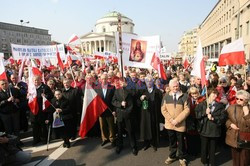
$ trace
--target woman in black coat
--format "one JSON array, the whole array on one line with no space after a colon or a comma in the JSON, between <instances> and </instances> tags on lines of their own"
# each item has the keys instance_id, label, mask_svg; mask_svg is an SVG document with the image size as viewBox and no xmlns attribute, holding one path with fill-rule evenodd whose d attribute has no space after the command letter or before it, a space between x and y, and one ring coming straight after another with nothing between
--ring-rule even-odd
<instances>
[{"instance_id":1,"label":"woman in black coat","mask_svg":"<svg viewBox=\"0 0 250 166\"><path fill-rule=\"evenodd\" d=\"M159 134L160 130L159 127L161 111L161 106L162 92L158 89L154 87L154 83L152 77L147 77L146 80L146 84L147 88L142 90L142 94L138 100L138 105L140 106L141 110L141 115L140 120L141 118L140 125L140 138L145 141L144 142L144 150L146 150L152 145L154 150L156 151L159 143Z\"/></svg>"},{"instance_id":2,"label":"woman in black coat","mask_svg":"<svg viewBox=\"0 0 250 166\"><path fill-rule=\"evenodd\" d=\"M73 116L70 110L70 107L68 99L67 100L64 96L63 98L62 91L60 90L55 90L55 97L52 99L51 104L52 104L49 110L49 116L45 123L49 123L49 122L53 123L53 121L54 113L59 114L60 119L63 121L64 125L64 126L56 128L54 128L56 135L60 136L64 141L63 147L65 147L69 148L70 146L69 138L71 137L71 130L72 130L74 126L72 125L73 120Z\"/></svg>"},{"instance_id":3,"label":"woman in black coat","mask_svg":"<svg viewBox=\"0 0 250 166\"><path fill-rule=\"evenodd\" d=\"M195 111L196 117L198 120L199 127L198 128L201 138L201 161L204 165L208 164L212 166L216 165L215 164L215 157L216 143L217 139L221 136L221 127L224 123L226 119L226 113L223 104L221 103L216 102L216 99L219 93L217 89L212 89L209 94L209 98L207 100L202 102L196 106Z\"/></svg>"}]
</instances>

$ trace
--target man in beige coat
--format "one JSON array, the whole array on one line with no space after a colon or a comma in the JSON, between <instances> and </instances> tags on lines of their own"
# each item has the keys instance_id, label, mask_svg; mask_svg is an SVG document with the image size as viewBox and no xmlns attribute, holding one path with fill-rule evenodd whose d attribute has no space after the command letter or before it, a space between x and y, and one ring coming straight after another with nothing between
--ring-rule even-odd
<instances>
[{"instance_id":1,"label":"man in beige coat","mask_svg":"<svg viewBox=\"0 0 250 166\"><path fill-rule=\"evenodd\" d=\"M168 165L177 160L177 155L176 157L177 150L178 148L178 158L181 166L186 166L186 160L184 159L185 153L184 138L184 134L186 130L186 126L185 121L190 112L189 108L187 104L187 94L183 94L180 90L179 86L179 82L176 80L171 80L169 84L170 90L171 90L169 94L165 95L165 96L162 101L161 111L163 115L165 118L165 128L168 130L169 140L170 155L169 156L165 162ZM177 143L178 141L178 145L177 147Z\"/></svg>"}]
</instances>

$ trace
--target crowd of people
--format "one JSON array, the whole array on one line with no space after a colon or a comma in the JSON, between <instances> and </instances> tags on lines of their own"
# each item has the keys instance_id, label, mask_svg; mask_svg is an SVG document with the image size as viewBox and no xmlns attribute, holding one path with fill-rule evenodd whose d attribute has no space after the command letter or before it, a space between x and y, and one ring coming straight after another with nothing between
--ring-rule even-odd
<instances>
[{"instance_id":1,"label":"crowd of people","mask_svg":"<svg viewBox=\"0 0 250 166\"><path fill-rule=\"evenodd\" d=\"M216 162L215 154L218 142L225 143L231 147L234 166L245 166L250 165L250 150L238 143L238 137L242 135L249 140L250 124L249 102L250 98L250 76L244 81L244 73L238 67L232 67L225 71L224 67L218 71L214 70L210 71L209 78L206 88L201 87L201 78L190 76L190 69L186 69L180 64L165 64L167 80L160 79L157 71L130 67L125 68L123 79L117 63L104 61L97 66L95 61L87 61L84 66L74 63L67 69L63 71L56 67L47 67L41 66L42 75L35 75L33 81L36 88L39 110L37 114L32 114L28 105L28 66L23 67L22 81L18 79L18 73L20 66L16 63L5 66L8 80L0 80L0 107L1 131L7 134L0 137L1 164L10 163L10 157L2 157L8 149L2 147L15 135L17 147L22 146L20 139L20 131L27 131L30 125L33 133L33 146L44 144L48 141L48 126L53 126L53 138L63 138L63 147L70 148L70 140L74 140L77 136L77 129L80 123L85 88L93 88L106 104L107 108L101 115L96 123L88 133L87 137L100 136L102 141L101 147L110 142L114 149L118 155L123 149L123 141L125 134L129 139L133 155L138 154L138 140L143 141L143 151L151 147L156 152L160 141L168 141L161 136L163 125L167 132L170 152L165 162L168 165L179 159L181 166L187 165L187 155L201 156L201 164L214 166ZM44 98L51 102L51 106L44 110L43 105ZM18 163L27 161L29 157L27 153L24 161L18 160ZM16 151L7 155L11 156L15 155L21 151Z\"/></svg>"}]
</instances>

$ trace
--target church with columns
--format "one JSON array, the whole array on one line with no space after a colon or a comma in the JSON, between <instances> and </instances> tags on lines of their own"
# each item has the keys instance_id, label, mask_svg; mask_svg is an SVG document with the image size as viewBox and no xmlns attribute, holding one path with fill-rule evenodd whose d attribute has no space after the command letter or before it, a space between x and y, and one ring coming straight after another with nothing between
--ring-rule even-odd
<instances>
[{"instance_id":1,"label":"church with columns","mask_svg":"<svg viewBox=\"0 0 250 166\"><path fill-rule=\"evenodd\" d=\"M115 32L116 33L117 32L118 20L118 15L121 13L115 12L117 11L113 11L96 21L95 28L93 31L86 34L80 37L81 42L83 46L83 51L87 54L92 54L96 52L102 52L107 51L112 52L116 52ZM121 14L122 29L123 34L124 33L129 33L134 34L134 25L133 20Z\"/></svg>"}]
</instances>

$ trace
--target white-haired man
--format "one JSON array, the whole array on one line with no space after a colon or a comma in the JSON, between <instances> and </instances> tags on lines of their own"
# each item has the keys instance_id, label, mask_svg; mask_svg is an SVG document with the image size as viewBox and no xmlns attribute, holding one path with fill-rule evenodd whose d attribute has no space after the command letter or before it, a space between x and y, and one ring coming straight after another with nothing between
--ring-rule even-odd
<instances>
[{"instance_id":1,"label":"white-haired man","mask_svg":"<svg viewBox=\"0 0 250 166\"><path fill-rule=\"evenodd\" d=\"M177 149L178 147L178 157L181 166L186 166L186 160L184 159L185 153L184 138L184 134L186 130L186 126L185 121L190 112L189 108L187 104L187 94L183 94L180 90L178 81L173 79L169 82L170 92L170 93L165 95L162 101L161 111L163 115L165 118L165 127L168 131L169 138L170 144L169 146L170 150L170 154L168 158L166 159L165 163L168 165L175 161L177 159L176 152L177 154ZM177 147L177 142L178 142L178 146Z\"/></svg>"}]
</instances>

